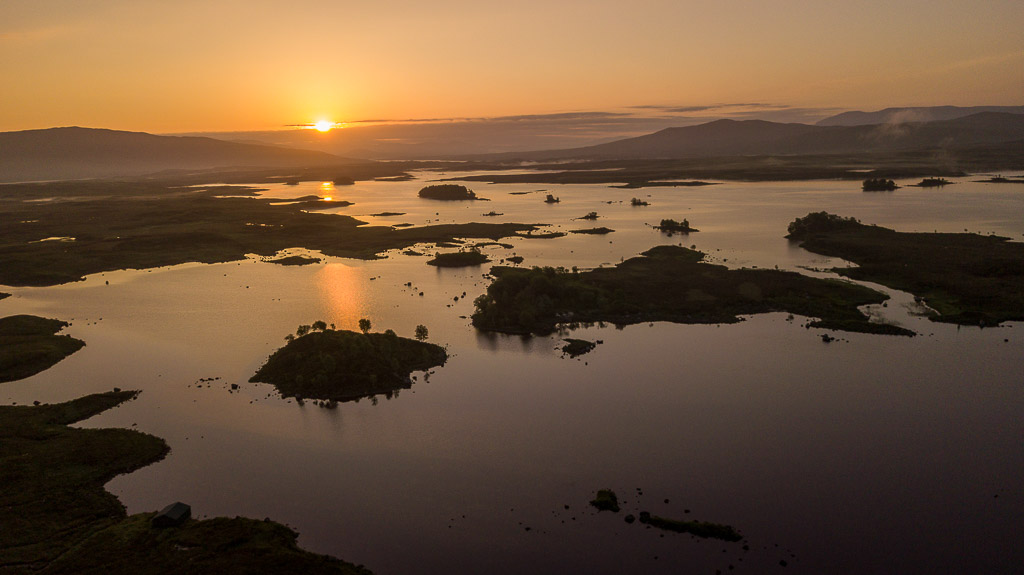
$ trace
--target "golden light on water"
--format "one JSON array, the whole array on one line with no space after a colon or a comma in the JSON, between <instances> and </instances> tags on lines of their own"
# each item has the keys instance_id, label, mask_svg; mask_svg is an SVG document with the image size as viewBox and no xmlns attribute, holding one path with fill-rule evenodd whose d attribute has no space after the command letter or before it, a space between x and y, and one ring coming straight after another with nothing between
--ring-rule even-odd
<instances>
[{"instance_id":1,"label":"golden light on water","mask_svg":"<svg viewBox=\"0 0 1024 575\"><path fill-rule=\"evenodd\" d=\"M357 329L359 319L366 316L367 301L367 288L365 276L358 268L352 267L339 263L332 263L325 266L321 271L317 272L315 279L320 296L328 316L325 320L329 323L334 323L341 329Z\"/></svg>"}]
</instances>

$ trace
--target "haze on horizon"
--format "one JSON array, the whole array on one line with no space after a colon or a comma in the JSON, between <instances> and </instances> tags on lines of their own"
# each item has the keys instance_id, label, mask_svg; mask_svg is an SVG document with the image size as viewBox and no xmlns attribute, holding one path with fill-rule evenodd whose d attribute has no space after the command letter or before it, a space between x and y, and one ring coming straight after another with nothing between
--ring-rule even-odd
<instances>
[{"instance_id":1,"label":"haze on horizon","mask_svg":"<svg viewBox=\"0 0 1024 575\"><path fill-rule=\"evenodd\" d=\"M1018 104L1024 85L1024 4L1018 0L857 2L839 5L801 0L720 3L707 1L565 2L517 1L500 5L456 0L427 3L388 0L372 3L327 0L249 1L6 0L0 6L0 132L71 125L157 132L273 130L295 123L378 119L490 117L584 111L645 110L642 106L695 108L732 103L767 103L766 109L826 110L873 109L895 106Z\"/></svg>"}]
</instances>

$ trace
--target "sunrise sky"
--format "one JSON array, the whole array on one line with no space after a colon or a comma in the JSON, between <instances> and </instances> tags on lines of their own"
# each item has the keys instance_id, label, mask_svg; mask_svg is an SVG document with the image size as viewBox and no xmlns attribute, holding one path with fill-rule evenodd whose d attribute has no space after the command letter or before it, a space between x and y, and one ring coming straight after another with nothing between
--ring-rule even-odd
<instances>
[{"instance_id":1,"label":"sunrise sky","mask_svg":"<svg viewBox=\"0 0 1024 575\"><path fill-rule=\"evenodd\" d=\"M1020 0L912 0L821 2L816 0L606 1L521 0L501 3L468 1L188 0L171 1L2 0L0 8L0 131L72 125L158 132L267 130L305 122L479 117L620 110L637 106L703 106L715 104L759 103L800 108L863 109L917 105L1020 105L1024 88L1024 3Z\"/></svg>"}]
</instances>

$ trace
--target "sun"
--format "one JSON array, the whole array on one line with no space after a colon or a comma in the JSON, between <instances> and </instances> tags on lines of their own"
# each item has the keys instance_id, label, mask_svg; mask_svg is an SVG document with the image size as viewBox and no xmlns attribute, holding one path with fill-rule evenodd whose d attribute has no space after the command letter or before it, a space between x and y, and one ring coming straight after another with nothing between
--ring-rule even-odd
<instances>
[{"instance_id":1,"label":"sun","mask_svg":"<svg viewBox=\"0 0 1024 575\"><path fill-rule=\"evenodd\" d=\"M324 120L320 120L313 124L313 128L320 132L328 132L336 125L332 122Z\"/></svg>"}]
</instances>

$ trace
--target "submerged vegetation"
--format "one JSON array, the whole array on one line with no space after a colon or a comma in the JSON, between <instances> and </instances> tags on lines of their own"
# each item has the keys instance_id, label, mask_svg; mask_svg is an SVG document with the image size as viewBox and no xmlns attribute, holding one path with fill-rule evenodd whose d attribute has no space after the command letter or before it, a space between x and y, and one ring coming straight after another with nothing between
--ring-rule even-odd
<instances>
[{"instance_id":1,"label":"submerged vegetation","mask_svg":"<svg viewBox=\"0 0 1024 575\"><path fill-rule=\"evenodd\" d=\"M613 267L581 272L546 267L529 269L501 267L491 269L496 278L476 302L472 322L478 329L511 333L551 333L560 324L606 321L621 325L653 321L670 321L680 323L729 323L739 321L738 315L782 311L818 318L811 326L871 333L914 335L911 331L891 325L872 323L857 306L885 301L887 295L843 281L812 278L793 272L757 269L729 269L724 266L703 263L703 252L676 246L658 246Z\"/></svg>"},{"instance_id":2,"label":"submerged vegetation","mask_svg":"<svg viewBox=\"0 0 1024 575\"><path fill-rule=\"evenodd\" d=\"M297 533L273 521L240 518L190 519L179 527L156 529L151 524L153 512L128 516L118 499L102 487L115 476L135 470L164 458L169 448L161 438L127 429L82 429L69 426L134 398L137 391L113 391L54 405L0 407L0 498L0 568L6 573L135 573L144 575L187 571L194 573L235 573L242 572L368 574L366 570L333 558L303 551L296 546Z\"/></svg>"},{"instance_id":3,"label":"submerged vegetation","mask_svg":"<svg viewBox=\"0 0 1024 575\"><path fill-rule=\"evenodd\" d=\"M249 381L273 384L284 397L346 401L383 394L389 397L398 390L412 387L411 373L443 365L447 359L447 354L443 347L424 342L400 337L390 330L384 333L366 333L370 328L369 320L359 326L365 333L344 330L322 329L300 329L297 337L290 337L286 345L275 352Z\"/></svg>"},{"instance_id":4,"label":"submerged vegetation","mask_svg":"<svg viewBox=\"0 0 1024 575\"><path fill-rule=\"evenodd\" d=\"M789 238L801 242L804 249L827 256L839 257L857 264L855 268L836 268L835 272L854 279L875 282L914 294L938 313L932 320L968 325L995 325L1005 321L1024 321L1024 244L1008 241L1008 238L965 233L910 233L862 224L856 220L818 211L796 220L789 225Z\"/></svg>"},{"instance_id":5,"label":"submerged vegetation","mask_svg":"<svg viewBox=\"0 0 1024 575\"><path fill-rule=\"evenodd\" d=\"M440 267L461 267L476 266L490 261L488 257L478 250L472 249L470 250L447 253L440 253L426 263L429 265Z\"/></svg>"},{"instance_id":6,"label":"submerged vegetation","mask_svg":"<svg viewBox=\"0 0 1024 575\"><path fill-rule=\"evenodd\" d=\"M419 197L429 199L450 201L465 200L481 200L474 191L462 185L456 184L437 184L427 186L421 189L418 193Z\"/></svg>"},{"instance_id":7,"label":"submerged vegetation","mask_svg":"<svg viewBox=\"0 0 1024 575\"><path fill-rule=\"evenodd\" d=\"M46 370L83 347L85 343L68 335L56 335L60 330L69 325L63 321L28 315L16 315L0 319L0 382L12 381L26 378Z\"/></svg>"}]
</instances>

